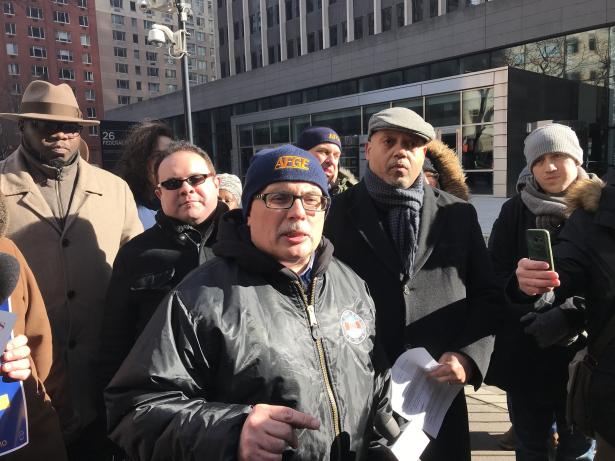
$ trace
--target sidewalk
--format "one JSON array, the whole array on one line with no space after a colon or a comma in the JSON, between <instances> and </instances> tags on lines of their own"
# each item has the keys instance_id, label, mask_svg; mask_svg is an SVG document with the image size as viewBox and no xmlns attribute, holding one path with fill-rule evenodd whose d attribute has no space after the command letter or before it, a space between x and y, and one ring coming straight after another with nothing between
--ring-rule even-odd
<instances>
[{"instance_id":1,"label":"sidewalk","mask_svg":"<svg viewBox=\"0 0 615 461\"><path fill-rule=\"evenodd\" d=\"M497 387L485 385L475 392L471 386L466 386L465 390L469 416L472 456L472 461L514 461L515 456L513 451L502 451L497 444L498 436L509 429L510 425L506 403L505 393Z\"/></svg>"}]
</instances>

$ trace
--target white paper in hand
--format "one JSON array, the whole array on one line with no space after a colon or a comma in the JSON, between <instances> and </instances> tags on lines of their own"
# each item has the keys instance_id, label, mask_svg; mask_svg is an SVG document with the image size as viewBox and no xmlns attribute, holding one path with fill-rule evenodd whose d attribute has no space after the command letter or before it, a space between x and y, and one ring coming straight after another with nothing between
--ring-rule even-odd
<instances>
[{"instance_id":1,"label":"white paper in hand","mask_svg":"<svg viewBox=\"0 0 615 461\"><path fill-rule=\"evenodd\" d=\"M415 348L406 351L397 359L391 371L392 379L392 404L393 410L411 422L422 421L421 429L434 438L437 436L443 420L453 400L464 385L450 385L446 383L440 383L426 376L426 372L440 366L424 348Z\"/></svg>"},{"instance_id":2,"label":"white paper in hand","mask_svg":"<svg viewBox=\"0 0 615 461\"><path fill-rule=\"evenodd\" d=\"M6 345L11 337L12 330L16 320L16 314L11 312L0 310L0 356L5 351Z\"/></svg>"}]
</instances>

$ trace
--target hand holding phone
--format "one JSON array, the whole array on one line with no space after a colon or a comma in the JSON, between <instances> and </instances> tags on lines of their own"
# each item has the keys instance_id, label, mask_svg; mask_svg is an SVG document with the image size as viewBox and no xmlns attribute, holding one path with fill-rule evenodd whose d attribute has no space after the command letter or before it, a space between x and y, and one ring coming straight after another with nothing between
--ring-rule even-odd
<instances>
[{"instance_id":1,"label":"hand holding phone","mask_svg":"<svg viewBox=\"0 0 615 461\"><path fill-rule=\"evenodd\" d=\"M549 266L548 270L555 271L549 231L544 229L526 229L526 240L528 251L528 259L547 262Z\"/></svg>"}]
</instances>

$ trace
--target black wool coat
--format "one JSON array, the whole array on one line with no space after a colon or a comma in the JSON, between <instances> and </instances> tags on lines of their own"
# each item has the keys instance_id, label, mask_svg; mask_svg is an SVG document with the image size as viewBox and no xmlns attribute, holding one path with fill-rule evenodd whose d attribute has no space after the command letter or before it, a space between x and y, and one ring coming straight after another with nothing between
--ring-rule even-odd
<instances>
[{"instance_id":1,"label":"black wool coat","mask_svg":"<svg viewBox=\"0 0 615 461\"><path fill-rule=\"evenodd\" d=\"M120 249L114 263L112 275L106 298L98 367L100 383L103 388L108 384L163 299L189 272L215 256L211 248L216 241L218 219L229 209L224 203L219 202L203 235L195 228L165 215L160 210L156 216L156 224L131 240Z\"/></svg>"},{"instance_id":2,"label":"black wool coat","mask_svg":"<svg viewBox=\"0 0 615 461\"><path fill-rule=\"evenodd\" d=\"M407 280L403 275L401 259L362 180L359 184L334 198L331 211L325 222L325 234L334 244L336 257L349 265L367 283L376 306L377 339L382 343L392 364L405 349L422 346L437 360L447 351L464 353L475 367L471 382L478 388L486 372L493 345L493 338L489 336L499 318L504 296L493 277L492 267L473 206L445 192L426 186L420 217L419 238L414 267L414 276ZM470 455L467 410L463 393L460 393L449 410L436 440L431 442L421 457L423 461L470 460Z\"/></svg>"},{"instance_id":3,"label":"black wool coat","mask_svg":"<svg viewBox=\"0 0 615 461\"><path fill-rule=\"evenodd\" d=\"M534 310L534 302L510 302L507 306L509 312L505 325L496 335L494 352L486 381L518 396L526 401L542 405L546 404L563 405L566 397L566 385L568 377L568 364L578 350L584 346L584 342L580 339L568 347L554 346L543 349L539 348L533 337L525 334L520 319L525 314ZM536 217L523 202L520 195L515 195L504 204L493 226L489 241L489 250L497 280L506 291L518 289L515 273L519 259L527 257L526 230L536 228ZM577 317L576 306L571 302L563 307L570 317ZM550 233L553 242L557 236L562 226L556 231ZM584 316L583 309L579 308L579 315Z\"/></svg>"}]
</instances>

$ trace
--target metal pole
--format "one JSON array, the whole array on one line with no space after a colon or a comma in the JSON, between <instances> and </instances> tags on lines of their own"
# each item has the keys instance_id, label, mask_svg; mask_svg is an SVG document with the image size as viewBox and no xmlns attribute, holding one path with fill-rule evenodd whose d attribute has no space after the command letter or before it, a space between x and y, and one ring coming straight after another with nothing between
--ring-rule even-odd
<instances>
[{"instance_id":1,"label":"metal pole","mask_svg":"<svg viewBox=\"0 0 615 461\"><path fill-rule=\"evenodd\" d=\"M181 59L182 61L182 79L184 110L185 138L186 137L187 142L194 143L193 138L192 117L191 112L191 103L189 79L188 57L187 50L186 51ZM179 30L185 32L185 23L187 18L181 0L176 0L176 6L178 13L178 24Z\"/></svg>"}]
</instances>

